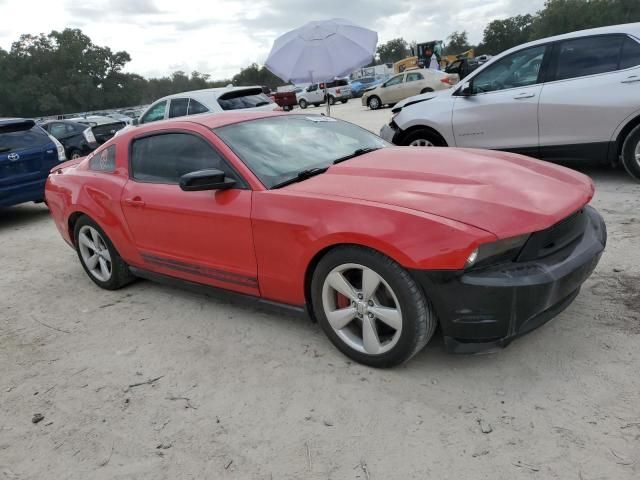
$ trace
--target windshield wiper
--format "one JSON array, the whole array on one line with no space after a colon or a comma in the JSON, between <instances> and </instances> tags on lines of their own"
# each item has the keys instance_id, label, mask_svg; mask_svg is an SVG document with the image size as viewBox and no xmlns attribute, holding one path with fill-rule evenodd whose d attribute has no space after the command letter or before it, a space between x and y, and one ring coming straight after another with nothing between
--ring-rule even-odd
<instances>
[{"instance_id":1,"label":"windshield wiper","mask_svg":"<svg viewBox=\"0 0 640 480\"><path fill-rule=\"evenodd\" d=\"M353 152L343 157L341 157L333 161L333 164L337 164L355 157L381 149L383 147L370 147L366 148L361 148L357 149Z\"/></svg>"},{"instance_id":2,"label":"windshield wiper","mask_svg":"<svg viewBox=\"0 0 640 480\"><path fill-rule=\"evenodd\" d=\"M327 171L328 167L322 168L314 168L303 170L299 172L293 177L289 179L279 183L270 188L274 189L280 188L290 184L302 181L314 176L321 174Z\"/></svg>"}]
</instances>

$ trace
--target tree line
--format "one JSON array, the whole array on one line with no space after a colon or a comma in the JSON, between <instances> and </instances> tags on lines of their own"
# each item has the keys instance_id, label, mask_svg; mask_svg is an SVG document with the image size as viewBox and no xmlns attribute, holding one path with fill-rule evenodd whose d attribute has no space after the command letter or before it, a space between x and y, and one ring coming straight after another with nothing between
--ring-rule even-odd
<instances>
[{"instance_id":1,"label":"tree line","mask_svg":"<svg viewBox=\"0 0 640 480\"><path fill-rule=\"evenodd\" d=\"M96 45L80 29L67 29L46 34L22 35L7 52L0 47L0 117L9 116L35 117L63 113L80 112L147 104L163 96L183 91L232 85L263 85L274 88L285 83L265 68L254 63L244 68L230 79L214 80L207 74L196 72L187 73L178 71L164 77L147 79L138 74L124 72L123 68L132 59L126 51L113 52L110 48ZM497 54L507 49L528 41L586 28L640 21L640 0L548 0L543 9L532 15L520 15L490 22L484 30L482 41L477 45L470 44L466 31L454 31L447 39L444 54L459 54L473 47L476 54ZM401 37L379 45L375 63L391 63L406 57L409 52L409 43Z\"/></svg>"}]
</instances>

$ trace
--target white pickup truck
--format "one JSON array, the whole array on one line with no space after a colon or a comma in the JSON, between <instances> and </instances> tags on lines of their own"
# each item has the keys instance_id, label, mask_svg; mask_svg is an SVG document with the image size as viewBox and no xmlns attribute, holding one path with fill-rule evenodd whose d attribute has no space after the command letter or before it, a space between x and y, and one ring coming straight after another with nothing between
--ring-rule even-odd
<instances>
[{"instance_id":1,"label":"white pickup truck","mask_svg":"<svg viewBox=\"0 0 640 480\"><path fill-rule=\"evenodd\" d=\"M316 84L311 85L297 94L298 105L303 109L310 105L318 106L328 101L331 106L338 101L345 104L351 96L351 89L347 80L336 80L326 84L326 98L325 95L325 83Z\"/></svg>"}]
</instances>

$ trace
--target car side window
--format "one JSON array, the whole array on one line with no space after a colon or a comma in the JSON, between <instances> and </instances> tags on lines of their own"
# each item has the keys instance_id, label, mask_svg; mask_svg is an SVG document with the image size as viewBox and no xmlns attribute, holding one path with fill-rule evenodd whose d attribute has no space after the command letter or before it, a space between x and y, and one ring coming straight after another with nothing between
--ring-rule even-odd
<instances>
[{"instance_id":1,"label":"car side window","mask_svg":"<svg viewBox=\"0 0 640 480\"><path fill-rule=\"evenodd\" d=\"M424 78L422 74L418 73L409 73L406 78L406 82L410 82L414 81L423 80Z\"/></svg>"},{"instance_id":2,"label":"car side window","mask_svg":"<svg viewBox=\"0 0 640 480\"><path fill-rule=\"evenodd\" d=\"M640 43L632 38L626 37L623 44L620 62L620 69L625 69L634 67L640 65Z\"/></svg>"},{"instance_id":3,"label":"car side window","mask_svg":"<svg viewBox=\"0 0 640 480\"><path fill-rule=\"evenodd\" d=\"M206 141L198 136L185 133L167 133L134 139L131 151L131 175L133 179L144 182L171 184L178 184L181 176L196 171L207 169L215 169L222 170L229 177L237 179L236 175L219 153Z\"/></svg>"},{"instance_id":4,"label":"car side window","mask_svg":"<svg viewBox=\"0 0 640 480\"><path fill-rule=\"evenodd\" d=\"M404 75L399 75L397 76L392 78L385 83L386 88L387 87L399 84L403 82Z\"/></svg>"},{"instance_id":5,"label":"car side window","mask_svg":"<svg viewBox=\"0 0 640 480\"><path fill-rule=\"evenodd\" d=\"M473 93L485 93L513 88L517 88L536 84L538 81L539 73L543 58L547 48L546 46L538 46L529 48L519 51L507 56L491 65L474 77L472 81L473 89Z\"/></svg>"},{"instance_id":6,"label":"car side window","mask_svg":"<svg viewBox=\"0 0 640 480\"><path fill-rule=\"evenodd\" d=\"M174 98L170 100L169 114L169 118L182 117L187 115L189 100L188 98Z\"/></svg>"},{"instance_id":7,"label":"car side window","mask_svg":"<svg viewBox=\"0 0 640 480\"><path fill-rule=\"evenodd\" d=\"M161 101L155 105L141 118L140 122L142 124L160 120L164 119L166 110L167 102L165 101Z\"/></svg>"},{"instance_id":8,"label":"car side window","mask_svg":"<svg viewBox=\"0 0 640 480\"><path fill-rule=\"evenodd\" d=\"M307 90L309 92L316 91L318 89L318 85L316 84L309 86Z\"/></svg>"},{"instance_id":9,"label":"car side window","mask_svg":"<svg viewBox=\"0 0 640 480\"><path fill-rule=\"evenodd\" d=\"M190 99L189 100L188 111L187 115L193 115L202 113L206 113L210 110L199 102L192 98Z\"/></svg>"},{"instance_id":10,"label":"car side window","mask_svg":"<svg viewBox=\"0 0 640 480\"><path fill-rule=\"evenodd\" d=\"M610 72L618 69L620 53L624 37L620 35L603 35L599 36L588 37L562 41L558 47L557 63L555 80L561 80Z\"/></svg>"},{"instance_id":11,"label":"car side window","mask_svg":"<svg viewBox=\"0 0 640 480\"><path fill-rule=\"evenodd\" d=\"M115 171L115 159L116 147L117 146L113 145L95 154L93 154L89 160L89 169L94 171L111 172Z\"/></svg>"},{"instance_id":12,"label":"car side window","mask_svg":"<svg viewBox=\"0 0 640 480\"><path fill-rule=\"evenodd\" d=\"M60 139L66 136L67 132L67 130L65 124L61 123L54 123L50 125L49 130L50 134L57 139Z\"/></svg>"}]
</instances>

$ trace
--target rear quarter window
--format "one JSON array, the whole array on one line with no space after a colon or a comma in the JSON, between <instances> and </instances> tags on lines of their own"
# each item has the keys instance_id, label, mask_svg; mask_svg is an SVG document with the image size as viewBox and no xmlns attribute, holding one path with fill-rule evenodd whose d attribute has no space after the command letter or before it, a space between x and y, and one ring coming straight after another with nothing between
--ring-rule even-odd
<instances>
[{"instance_id":1,"label":"rear quarter window","mask_svg":"<svg viewBox=\"0 0 640 480\"><path fill-rule=\"evenodd\" d=\"M115 157L116 149L115 145L113 145L93 155L89 160L89 169L94 171L109 172L115 172Z\"/></svg>"}]
</instances>

